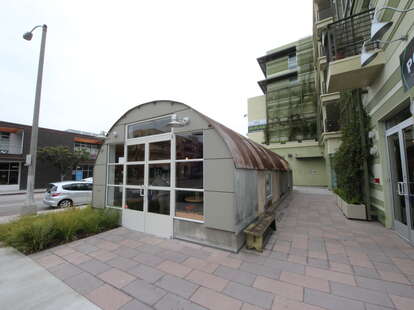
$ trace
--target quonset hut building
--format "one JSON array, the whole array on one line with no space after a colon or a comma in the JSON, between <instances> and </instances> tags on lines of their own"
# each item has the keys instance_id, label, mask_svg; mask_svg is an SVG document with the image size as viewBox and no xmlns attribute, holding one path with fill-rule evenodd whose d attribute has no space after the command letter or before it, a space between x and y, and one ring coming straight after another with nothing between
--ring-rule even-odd
<instances>
[{"instance_id":1,"label":"quonset hut building","mask_svg":"<svg viewBox=\"0 0 414 310\"><path fill-rule=\"evenodd\" d=\"M177 238L237 252L245 242L243 229L256 219L268 206L280 202L291 188L291 173L287 162L275 153L233 131L182 103L167 100L150 102L138 106L126 112L111 128L97 157L94 173L93 206L101 208L114 208L122 211L122 225L131 229L168 238Z\"/></svg>"}]
</instances>

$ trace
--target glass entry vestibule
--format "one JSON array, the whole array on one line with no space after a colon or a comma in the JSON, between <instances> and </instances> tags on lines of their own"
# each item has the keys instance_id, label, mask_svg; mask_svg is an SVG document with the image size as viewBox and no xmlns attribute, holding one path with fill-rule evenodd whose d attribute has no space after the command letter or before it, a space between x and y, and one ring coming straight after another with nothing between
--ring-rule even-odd
<instances>
[{"instance_id":1,"label":"glass entry vestibule","mask_svg":"<svg viewBox=\"0 0 414 310\"><path fill-rule=\"evenodd\" d=\"M168 117L128 125L126 129L126 138L124 144L109 145L108 154L108 159L106 207L122 208L122 225L128 228L168 238L173 237L173 218L177 219L203 223L204 219L203 186L203 135L201 131L177 133L164 124L172 118Z\"/></svg>"},{"instance_id":2,"label":"glass entry vestibule","mask_svg":"<svg viewBox=\"0 0 414 310\"><path fill-rule=\"evenodd\" d=\"M393 203L394 223L394 229L405 239L414 244L414 119L411 117L389 129L386 132L388 143L388 150L390 162Z\"/></svg>"},{"instance_id":3,"label":"glass entry vestibule","mask_svg":"<svg viewBox=\"0 0 414 310\"><path fill-rule=\"evenodd\" d=\"M126 166L124 203L123 222L123 226L133 229L161 236L168 237L172 236L172 219L170 215L171 197L171 171L172 167L171 162L172 151L171 134L165 134L133 139L129 139L126 144L125 154Z\"/></svg>"}]
</instances>

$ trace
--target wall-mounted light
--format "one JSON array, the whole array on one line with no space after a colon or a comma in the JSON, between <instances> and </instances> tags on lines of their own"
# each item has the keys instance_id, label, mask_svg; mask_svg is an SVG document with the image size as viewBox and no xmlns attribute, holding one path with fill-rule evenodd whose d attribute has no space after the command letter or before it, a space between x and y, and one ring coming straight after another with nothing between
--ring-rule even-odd
<instances>
[{"instance_id":1,"label":"wall-mounted light","mask_svg":"<svg viewBox=\"0 0 414 310\"><path fill-rule=\"evenodd\" d=\"M167 125L172 128L181 127L182 127L188 124L190 120L190 118L189 117L185 117L179 118L176 114L172 114L174 115L171 115L171 119L169 123Z\"/></svg>"},{"instance_id":2,"label":"wall-mounted light","mask_svg":"<svg viewBox=\"0 0 414 310\"><path fill-rule=\"evenodd\" d=\"M118 134L115 130L112 134L115 138L119 135Z\"/></svg>"},{"instance_id":3,"label":"wall-mounted light","mask_svg":"<svg viewBox=\"0 0 414 310\"><path fill-rule=\"evenodd\" d=\"M380 50L378 49L371 50L371 51L366 49L366 43L370 41L365 41L363 44L360 59L362 68L363 67L367 65L373 61L376 57L378 54ZM389 41L384 41L380 40L372 41L371 42L378 46L379 46L380 43L391 43L399 41L407 41L409 36L405 35L397 39Z\"/></svg>"},{"instance_id":4,"label":"wall-mounted light","mask_svg":"<svg viewBox=\"0 0 414 310\"><path fill-rule=\"evenodd\" d=\"M385 6L387 7L382 7L375 11L371 25L371 40L374 41L380 40L387 31L392 27L393 23L392 21L385 22L381 22L379 21L377 16L380 11L389 9L400 13L405 13L414 10L414 8L409 9L405 10L401 10L393 7L389 7Z\"/></svg>"}]
</instances>

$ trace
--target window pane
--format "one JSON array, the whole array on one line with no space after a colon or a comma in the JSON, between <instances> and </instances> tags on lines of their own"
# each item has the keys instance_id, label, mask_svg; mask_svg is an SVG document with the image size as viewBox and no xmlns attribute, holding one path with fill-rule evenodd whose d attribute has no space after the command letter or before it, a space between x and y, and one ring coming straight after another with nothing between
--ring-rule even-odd
<instances>
[{"instance_id":1,"label":"window pane","mask_svg":"<svg viewBox=\"0 0 414 310\"><path fill-rule=\"evenodd\" d=\"M149 185L155 186L168 187L170 186L170 164L150 164L149 167Z\"/></svg>"},{"instance_id":2,"label":"window pane","mask_svg":"<svg viewBox=\"0 0 414 310\"><path fill-rule=\"evenodd\" d=\"M9 184L18 184L18 171L10 171L9 180Z\"/></svg>"},{"instance_id":3,"label":"window pane","mask_svg":"<svg viewBox=\"0 0 414 310\"><path fill-rule=\"evenodd\" d=\"M192 188L203 189L203 162L181 162L176 164L176 187L181 188Z\"/></svg>"},{"instance_id":4,"label":"window pane","mask_svg":"<svg viewBox=\"0 0 414 310\"><path fill-rule=\"evenodd\" d=\"M119 158L124 156L124 145L122 144L116 144L114 145L109 145L109 155L108 162L111 163L117 163L119 162Z\"/></svg>"},{"instance_id":5,"label":"window pane","mask_svg":"<svg viewBox=\"0 0 414 310\"><path fill-rule=\"evenodd\" d=\"M108 168L108 184L118 185L122 185L123 183L123 165L109 165Z\"/></svg>"},{"instance_id":6,"label":"window pane","mask_svg":"<svg viewBox=\"0 0 414 310\"><path fill-rule=\"evenodd\" d=\"M127 184L130 185L143 185L144 183L144 165L127 165Z\"/></svg>"},{"instance_id":7,"label":"window pane","mask_svg":"<svg viewBox=\"0 0 414 310\"><path fill-rule=\"evenodd\" d=\"M148 190L148 212L167 215L170 215L170 191L150 190Z\"/></svg>"},{"instance_id":8,"label":"window pane","mask_svg":"<svg viewBox=\"0 0 414 310\"><path fill-rule=\"evenodd\" d=\"M150 143L149 146L149 160L170 160L171 158L171 145L170 141L161 141L163 142Z\"/></svg>"},{"instance_id":9,"label":"window pane","mask_svg":"<svg viewBox=\"0 0 414 310\"><path fill-rule=\"evenodd\" d=\"M8 184L8 173L10 172L6 171L1 171L0 169L0 185L4 185Z\"/></svg>"},{"instance_id":10,"label":"window pane","mask_svg":"<svg viewBox=\"0 0 414 310\"><path fill-rule=\"evenodd\" d=\"M19 164L17 163L10 163L10 169L13 170L18 170L19 168Z\"/></svg>"},{"instance_id":11,"label":"window pane","mask_svg":"<svg viewBox=\"0 0 414 310\"><path fill-rule=\"evenodd\" d=\"M128 157L127 161L129 162L140 161L144 161L145 159L145 144L140 144L136 145L132 145L128 146Z\"/></svg>"},{"instance_id":12,"label":"window pane","mask_svg":"<svg viewBox=\"0 0 414 310\"><path fill-rule=\"evenodd\" d=\"M9 170L9 163L0 163L0 170Z\"/></svg>"},{"instance_id":13,"label":"window pane","mask_svg":"<svg viewBox=\"0 0 414 310\"><path fill-rule=\"evenodd\" d=\"M126 189L126 203L125 208L132 210L143 211L144 199L144 198L141 194L143 191L143 189Z\"/></svg>"},{"instance_id":14,"label":"window pane","mask_svg":"<svg viewBox=\"0 0 414 310\"><path fill-rule=\"evenodd\" d=\"M165 117L167 118L163 118L146 122L144 122L128 126L128 139L133 138L146 136L153 135L170 132L171 128L167 126L171 119L170 117Z\"/></svg>"},{"instance_id":15,"label":"window pane","mask_svg":"<svg viewBox=\"0 0 414 310\"><path fill-rule=\"evenodd\" d=\"M189 133L187 134L176 134L176 160L191 159L203 159L203 133Z\"/></svg>"},{"instance_id":16,"label":"window pane","mask_svg":"<svg viewBox=\"0 0 414 310\"><path fill-rule=\"evenodd\" d=\"M196 220L200 220L200 221L204 220L203 213L203 192L185 191L176 191L176 212L175 216L185 218Z\"/></svg>"},{"instance_id":17,"label":"window pane","mask_svg":"<svg viewBox=\"0 0 414 310\"><path fill-rule=\"evenodd\" d=\"M122 189L123 188L119 187L108 186L107 191L107 206L121 208L122 204Z\"/></svg>"},{"instance_id":18,"label":"window pane","mask_svg":"<svg viewBox=\"0 0 414 310\"><path fill-rule=\"evenodd\" d=\"M272 183L272 178L270 173L269 173L265 175L265 183L266 197L272 196L272 188L271 181Z\"/></svg>"}]
</instances>

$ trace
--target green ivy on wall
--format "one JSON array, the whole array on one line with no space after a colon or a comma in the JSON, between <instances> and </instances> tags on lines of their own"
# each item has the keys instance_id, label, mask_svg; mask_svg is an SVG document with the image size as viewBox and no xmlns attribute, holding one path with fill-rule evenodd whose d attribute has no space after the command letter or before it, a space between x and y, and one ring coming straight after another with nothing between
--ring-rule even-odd
<instances>
[{"instance_id":1,"label":"green ivy on wall","mask_svg":"<svg viewBox=\"0 0 414 310\"><path fill-rule=\"evenodd\" d=\"M349 203L359 204L364 202L364 160L370 160L369 148L368 144L364 146L361 134L365 135L365 141L368 141L369 118L364 109L362 109L359 100L361 100L359 90L346 91L341 93L340 105L341 109L341 121L342 143L337 152L333 157L333 164L337 180L337 187L335 190L336 193ZM361 131L361 124L365 124L364 128Z\"/></svg>"}]
</instances>

